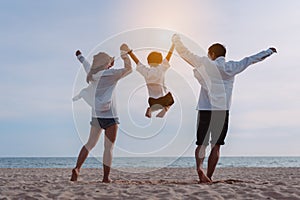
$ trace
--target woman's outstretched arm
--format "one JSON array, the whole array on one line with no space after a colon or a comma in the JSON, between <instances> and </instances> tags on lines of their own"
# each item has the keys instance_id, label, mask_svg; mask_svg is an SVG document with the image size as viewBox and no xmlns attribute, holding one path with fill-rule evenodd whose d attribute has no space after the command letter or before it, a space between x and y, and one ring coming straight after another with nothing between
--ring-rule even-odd
<instances>
[{"instance_id":1,"label":"woman's outstretched arm","mask_svg":"<svg viewBox=\"0 0 300 200\"><path fill-rule=\"evenodd\" d=\"M77 58L82 64L84 68L84 69L86 72L88 74L90 70L91 66L91 65L82 54L80 50L77 50L75 54Z\"/></svg>"}]
</instances>

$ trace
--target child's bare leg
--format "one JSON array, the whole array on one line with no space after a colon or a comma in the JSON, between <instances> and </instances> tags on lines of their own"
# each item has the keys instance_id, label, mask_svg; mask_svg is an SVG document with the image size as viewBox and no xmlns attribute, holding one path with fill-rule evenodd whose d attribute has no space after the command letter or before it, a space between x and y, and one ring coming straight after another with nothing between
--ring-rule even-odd
<instances>
[{"instance_id":1,"label":"child's bare leg","mask_svg":"<svg viewBox=\"0 0 300 200\"><path fill-rule=\"evenodd\" d=\"M151 118L151 114L152 112L150 107L148 107L145 114L146 117Z\"/></svg>"},{"instance_id":2,"label":"child's bare leg","mask_svg":"<svg viewBox=\"0 0 300 200\"><path fill-rule=\"evenodd\" d=\"M156 115L156 117L163 118L167 112L169 110L170 106L165 106L167 107L163 107L161 111Z\"/></svg>"}]
</instances>

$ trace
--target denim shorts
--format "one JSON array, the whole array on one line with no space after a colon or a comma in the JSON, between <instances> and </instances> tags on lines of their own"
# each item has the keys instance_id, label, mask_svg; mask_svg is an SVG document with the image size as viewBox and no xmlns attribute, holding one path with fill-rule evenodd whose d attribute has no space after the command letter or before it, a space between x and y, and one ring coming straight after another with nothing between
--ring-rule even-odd
<instances>
[{"instance_id":1,"label":"denim shorts","mask_svg":"<svg viewBox=\"0 0 300 200\"><path fill-rule=\"evenodd\" d=\"M95 118L93 117L90 123L91 126L99 127L103 129L106 129L111 126L115 124L119 124L119 118Z\"/></svg>"}]
</instances>

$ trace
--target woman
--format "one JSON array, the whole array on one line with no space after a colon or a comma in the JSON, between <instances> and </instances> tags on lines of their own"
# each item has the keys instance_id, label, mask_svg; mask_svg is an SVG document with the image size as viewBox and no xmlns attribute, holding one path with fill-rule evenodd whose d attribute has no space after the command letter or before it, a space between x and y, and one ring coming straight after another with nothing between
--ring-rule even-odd
<instances>
[{"instance_id":1,"label":"woman","mask_svg":"<svg viewBox=\"0 0 300 200\"><path fill-rule=\"evenodd\" d=\"M127 53L123 51L126 45L122 44L120 48L121 52L121 57L124 62L124 68L120 69L110 69L114 64L114 58L103 52L101 52L94 56L92 66L88 63L79 50L76 52L76 56L83 65L85 70L87 73L87 82L90 83L88 87L82 90L73 100L77 100L83 98L92 108L92 116L90 133L88 141L82 148L78 157L76 166L72 171L71 181L77 181L81 167L90 152L97 143L103 128L105 131L104 150L103 157L103 171L104 173L102 182L108 183L112 181L109 178L110 169L112 161L112 156L113 146L116 139L119 121L116 108L114 91L118 81L119 80L132 72L131 63Z\"/></svg>"}]
</instances>

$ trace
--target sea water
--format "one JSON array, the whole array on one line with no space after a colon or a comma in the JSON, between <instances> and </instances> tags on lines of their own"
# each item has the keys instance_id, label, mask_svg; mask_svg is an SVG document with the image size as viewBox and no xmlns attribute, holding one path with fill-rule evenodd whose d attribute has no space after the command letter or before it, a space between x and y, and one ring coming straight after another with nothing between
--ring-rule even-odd
<instances>
[{"instance_id":1,"label":"sea water","mask_svg":"<svg viewBox=\"0 0 300 200\"><path fill-rule=\"evenodd\" d=\"M178 158L172 157L115 157L113 160L113 168L158 168L163 167L178 168L195 167L195 159L192 157L182 157ZM16 157L12 158L8 157L2 157L0 160L0 168L72 168L75 166L77 158L75 157ZM300 157L221 157L218 163L218 167L286 167L300 167ZM102 158L93 157L89 157L86 161L83 166L85 168L102 168ZM204 162L204 167L206 167L207 159Z\"/></svg>"}]
</instances>

